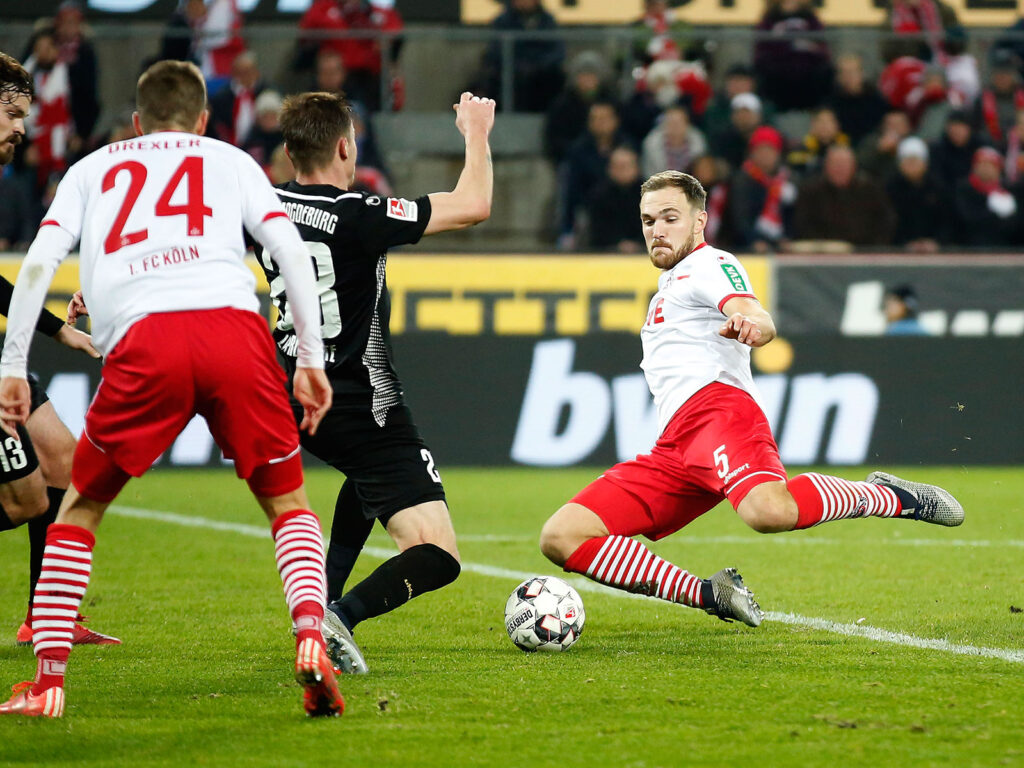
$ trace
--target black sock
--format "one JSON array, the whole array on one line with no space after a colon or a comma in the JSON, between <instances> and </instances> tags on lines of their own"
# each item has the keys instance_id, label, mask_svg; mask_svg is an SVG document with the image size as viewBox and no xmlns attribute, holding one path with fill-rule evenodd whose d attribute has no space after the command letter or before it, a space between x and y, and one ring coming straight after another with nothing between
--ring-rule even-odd
<instances>
[{"instance_id":1,"label":"black sock","mask_svg":"<svg viewBox=\"0 0 1024 768\"><path fill-rule=\"evenodd\" d=\"M328 592L328 601L339 600L344 593L345 584L364 545L372 529L374 521L363 516L362 504L356 492L354 484L346 480L339 493L336 503L328 549L326 555L326 572Z\"/></svg>"},{"instance_id":2,"label":"black sock","mask_svg":"<svg viewBox=\"0 0 1024 768\"><path fill-rule=\"evenodd\" d=\"M716 603L714 597L714 591L712 583L710 579L703 579L701 585L701 601L703 609L716 609Z\"/></svg>"},{"instance_id":3,"label":"black sock","mask_svg":"<svg viewBox=\"0 0 1024 768\"><path fill-rule=\"evenodd\" d=\"M918 505L918 500L916 496L910 492L892 485L887 485L888 488L893 491L898 498L902 512L916 509Z\"/></svg>"},{"instance_id":4,"label":"black sock","mask_svg":"<svg viewBox=\"0 0 1024 768\"><path fill-rule=\"evenodd\" d=\"M379 566L373 573L330 606L350 630L362 621L394 610L415 596L440 588L454 581L462 570L459 562L450 554L436 545L427 543L413 546Z\"/></svg>"},{"instance_id":5,"label":"black sock","mask_svg":"<svg viewBox=\"0 0 1024 768\"><path fill-rule=\"evenodd\" d=\"M30 605L41 571L48 526L55 521L66 491L62 489L53 487L47 487L49 506L46 512L42 515L29 521L28 526L30 549L30 588L29 597Z\"/></svg>"}]
</instances>

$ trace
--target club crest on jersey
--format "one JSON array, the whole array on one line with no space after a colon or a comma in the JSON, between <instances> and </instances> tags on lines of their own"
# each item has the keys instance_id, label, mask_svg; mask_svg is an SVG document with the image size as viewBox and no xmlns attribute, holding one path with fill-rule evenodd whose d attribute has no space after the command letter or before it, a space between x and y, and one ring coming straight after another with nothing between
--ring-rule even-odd
<instances>
[{"instance_id":1,"label":"club crest on jersey","mask_svg":"<svg viewBox=\"0 0 1024 768\"><path fill-rule=\"evenodd\" d=\"M415 202L404 199L387 198L387 216L396 219L406 221L416 221L418 207Z\"/></svg>"}]
</instances>

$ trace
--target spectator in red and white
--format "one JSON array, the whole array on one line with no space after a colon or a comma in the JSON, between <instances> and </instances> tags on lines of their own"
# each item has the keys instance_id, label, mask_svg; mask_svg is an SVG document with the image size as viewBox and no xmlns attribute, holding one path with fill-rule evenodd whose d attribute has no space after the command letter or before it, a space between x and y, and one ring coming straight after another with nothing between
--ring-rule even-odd
<instances>
[{"instance_id":1,"label":"spectator in red and white","mask_svg":"<svg viewBox=\"0 0 1024 768\"><path fill-rule=\"evenodd\" d=\"M396 69L402 41L398 38L382 40L380 36L368 36L364 34L374 32L394 34L400 32L404 26L401 16L394 7L394 0L316 0L299 21L299 29L321 32L330 31L339 33L326 39L300 36L299 40L301 68L305 68L317 54L327 49L336 51L342 58L347 73L346 94L350 100L360 101L373 111L384 107L381 101L381 81L385 51L392 76L389 88L391 109L400 109L404 101L404 81ZM345 35L350 31L363 33L359 36Z\"/></svg>"},{"instance_id":2,"label":"spectator in red and white","mask_svg":"<svg viewBox=\"0 0 1024 768\"><path fill-rule=\"evenodd\" d=\"M241 34L243 23L243 16L237 5L237 0L208 0L203 14L194 21L195 43L194 48L209 91L213 92L223 85L232 74L232 66L237 57L247 49Z\"/></svg>"},{"instance_id":3,"label":"spectator in red and white","mask_svg":"<svg viewBox=\"0 0 1024 768\"><path fill-rule=\"evenodd\" d=\"M52 27L45 27L35 32L30 45L31 54L24 63L25 70L33 77L35 94L30 115L26 122L26 137L31 143L25 154L25 163L35 169L35 189L41 191L51 176L62 173L68 166L68 155L73 150L71 145L79 143L72 117L70 75L68 65L61 60L55 32Z\"/></svg>"},{"instance_id":4,"label":"spectator in red and white","mask_svg":"<svg viewBox=\"0 0 1024 768\"><path fill-rule=\"evenodd\" d=\"M645 177L666 170L688 171L693 161L707 151L707 142L702 132L691 123L688 111L683 106L671 106L664 111L658 124L648 135L642 144L642 169Z\"/></svg>"},{"instance_id":5,"label":"spectator in red and white","mask_svg":"<svg viewBox=\"0 0 1024 768\"><path fill-rule=\"evenodd\" d=\"M897 153L900 142L913 133L910 119L906 113L899 110L890 110L885 116L879 129L864 139L858 149L858 160L862 169L883 183L895 172Z\"/></svg>"},{"instance_id":6,"label":"spectator in red and white","mask_svg":"<svg viewBox=\"0 0 1024 768\"><path fill-rule=\"evenodd\" d=\"M87 39L83 29L83 14L81 6L76 0L65 0L59 7L54 20L54 26L60 61L68 66L72 118L75 126L75 133L85 142L92 136L100 113L100 108L97 91L98 77L97 57L91 42Z\"/></svg>"},{"instance_id":7,"label":"spectator in red and white","mask_svg":"<svg viewBox=\"0 0 1024 768\"><path fill-rule=\"evenodd\" d=\"M835 144L850 146L851 142L849 136L843 132L835 112L829 107L821 107L814 111L808 133L804 136L799 145L793 148L786 157L786 164L801 177L820 169L821 162L828 148Z\"/></svg>"},{"instance_id":8,"label":"spectator in red and white","mask_svg":"<svg viewBox=\"0 0 1024 768\"><path fill-rule=\"evenodd\" d=\"M710 135L710 144L713 154L726 160L733 169L738 168L746 157L751 134L762 124L762 102L755 93L742 93L732 98L730 123L723 131Z\"/></svg>"},{"instance_id":9,"label":"spectator in red and white","mask_svg":"<svg viewBox=\"0 0 1024 768\"><path fill-rule=\"evenodd\" d=\"M946 80L944 70L940 64L931 65L916 56L905 55L905 51L914 46L906 41L894 40L888 42L884 47L884 57L887 64L880 75L878 84L879 90L889 104L890 108L906 112L915 125L930 106L945 102L947 98Z\"/></svg>"},{"instance_id":10,"label":"spectator in red and white","mask_svg":"<svg viewBox=\"0 0 1024 768\"><path fill-rule=\"evenodd\" d=\"M930 146L930 162L934 173L947 188L952 189L958 181L966 178L970 172L976 150L981 146L981 142L974 130L970 115L964 111L953 111L947 116L942 136Z\"/></svg>"},{"instance_id":11,"label":"spectator in red and white","mask_svg":"<svg viewBox=\"0 0 1024 768\"><path fill-rule=\"evenodd\" d=\"M728 188L729 169L726 161L708 154L695 159L690 172L703 186L707 194L706 204L707 222L705 226L705 236L707 241L720 248L732 244L727 220Z\"/></svg>"},{"instance_id":12,"label":"spectator in red and white","mask_svg":"<svg viewBox=\"0 0 1024 768\"><path fill-rule=\"evenodd\" d=\"M838 57L836 61L836 79L826 103L834 112L843 130L854 144L858 143L867 135L877 129L889 106L878 90L865 76L862 57L858 54L848 53Z\"/></svg>"},{"instance_id":13,"label":"spectator in red and white","mask_svg":"<svg viewBox=\"0 0 1024 768\"><path fill-rule=\"evenodd\" d=\"M256 121L256 100L266 87L262 79L255 53L247 51L237 56L232 65L230 80L209 98L210 116L210 135L239 147L244 146Z\"/></svg>"},{"instance_id":14,"label":"spectator in red and white","mask_svg":"<svg viewBox=\"0 0 1024 768\"><path fill-rule=\"evenodd\" d=\"M799 189L794 216L794 231L797 238L813 240L842 241L854 246L886 245L890 243L895 223L895 215L884 191L878 183L866 175L858 172L856 156L850 148L836 145L830 148L826 154L821 175L813 176L802 183Z\"/></svg>"},{"instance_id":15,"label":"spectator in red and white","mask_svg":"<svg viewBox=\"0 0 1024 768\"><path fill-rule=\"evenodd\" d=\"M977 104L976 117L976 124L980 129L982 138L999 147L1005 146L1007 134L1015 125L1017 112L1024 108L1024 90L1021 86L1018 62L1013 54L1005 50L997 50L992 57L990 79Z\"/></svg>"},{"instance_id":16,"label":"spectator in red and white","mask_svg":"<svg viewBox=\"0 0 1024 768\"><path fill-rule=\"evenodd\" d=\"M913 41L914 57L925 60L931 60L943 65L946 52L944 44L947 30L958 25L956 14L952 8L940 0L891 0L889 19L893 32L919 38L923 35L924 41Z\"/></svg>"},{"instance_id":17,"label":"spectator in red and white","mask_svg":"<svg viewBox=\"0 0 1024 768\"><path fill-rule=\"evenodd\" d=\"M993 147L981 147L975 152L970 175L956 184L954 192L955 207L958 220L958 241L965 246L994 248L1019 244L1022 227L1018 202L1014 195L1005 188L1002 182L1003 156Z\"/></svg>"},{"instance_id":18,"label":"spectator in red and white","mask_svg":"<svg viewBox=\"0 0 1024 768\"><path fill-rule=\"evenodd\" d=\"M700 120L713 93L703 62L662 59L653 62L648 66L634 74L635 82L635 92L623 109L623 129L637 145L651 132L660 117L662 111L671 106L685 106L694 122Z\"/></svg>"},{"instance_id":19,"label":"spectator in red and white","mask_svg":"<svg viewBox=\"0 0 1024 768\"><path fill-rule=\"evenodd\" d=\"M255 121L242 148L252 156L265 170L269 167L274 149L284 141L280 123L280 112L283 105L283 98L278 92L267 89L262 91L255 100L254 108L255 114Z\"/></svg>"},{"instance_id":20,"label":"spectator in red and white","mask_svg":"<svg viewBox=\"0 0 1024 768\"><path fill-rule=\"evenodd\" d=\"M554 101L546 114L544 126L544 144L546 156L556 165L563 159L569 147L586 129L587 117L591 104L598 100L612 100L614 96L607 83L610 75L610 67L603 54L588 50L578 53L571 61L569 67L569 78L566 86Z\"/></svg>"},{"instance_id":21,"label":"spectator in red and white","mask_svg":"<svg viewBox=\"0 0 1024 768\"><path fill-rule=\"evenodd\" d=\"M590 246L597 251L611 251L627 254L643 252L645 244L640 222L636 214L641 197L640 190L642 181L637 153L631 147L621 146L614 149L610 155L605 177L597 184L590 197L587 207L588 213Z\"/></svg>"},{"instance_id":22,"label":"spectator in red and white","mask_svg":"<svg viewBox=\"0 0 1024 768\"><path fill-rule=\"evenodd\" d=\"M1024 184L1024 109L1017 111L1015 126L1007 134L1007 145L1005 163L1005 176L1008 184L1015 187Z\"/></svg>"},{"instance_id":23,"label":"spectator in red and white","mask_svg":"<svg viewBox=\"0 0 1024 768\"><path fill-rule=\"evenodd\" d=\"M951 214L952 202L948 188L929 172L929 153L926 143L916 135L902 139L898 149L898 169L886 186L886 191L896 216L896 225L892 243L912 252L923 253L933 253L938 251L941 245L951 243L952 227Z\"/></svg>"},{"instance_id":24,"label":"spectator in red and white","mask_svg":"<svg viewBox=\"0 0 1024 768\"><path fill-rule=\"evenodd\" d=\"M775 250L784 245L789 236L793 203L796 199L797 191L790 179L789 170L781 164L784 147L783 136L771 126L761 126L754 131L750 139L748 157L731 178L729 188L729 219L734 247L741 250L753 250L760 253Z\"/></svg>"},{"instance_id":25,"label":"spectator in red and white","mask_svg":"<svg viewBox=\"0 0 1024 768\"><path fill-rule=\"evenodd\" d=\"M767 10L755 30L769 34L770 38L757 40L754 50L754 67L759 79L759 93L780 111L811 108L821 103L830 88L832 69L829 47L820 34L825 27L814 11L809 0L769 0Z\"/></svg>"},{"instance_id":26,"label":"spectator in red and white","mask_svg":"<svg viewBox=\"0 0 1024 768\"><path fill-rule=\"evenodd\" d=\"M675 9L670 7L668 0L644 0L644 15L634 23L633 27L638 30L634 45L636 58L647 63L657 60L678 60L682 58L682 51L685 37L691 28Z\"/></svg>"}]
</instances>

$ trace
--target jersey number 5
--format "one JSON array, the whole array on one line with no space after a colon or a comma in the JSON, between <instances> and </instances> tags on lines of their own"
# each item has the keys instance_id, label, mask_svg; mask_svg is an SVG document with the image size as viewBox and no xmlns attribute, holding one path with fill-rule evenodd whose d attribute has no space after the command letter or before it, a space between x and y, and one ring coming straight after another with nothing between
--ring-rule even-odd
<instances>
[{"instance_id":1,"label":"jersey number 5","mask_svg":"<svg viewBox=\"0 0 1024 768\"><path fill-rule=\"evenodd\" d=\"M186 215L186 232L188 236L203 236L205 217L212 216L212 209L204 204L203 187L203 158L199 156L190 156L185 158L172 176L156 203L154 213L158 216ZM104 243L105 254L113 253L124 247L146 240L149 236L147 227L127 234L123 232L127 220L140 196L148 175L147 167L136 161L125 161L110 168L102 179L102 192L106 193L114 188L118 175L127 170L130 178L127 193ZM171 198L187 176L186 199L184 204L171 204Z\"/></svg>"}]
</instances>

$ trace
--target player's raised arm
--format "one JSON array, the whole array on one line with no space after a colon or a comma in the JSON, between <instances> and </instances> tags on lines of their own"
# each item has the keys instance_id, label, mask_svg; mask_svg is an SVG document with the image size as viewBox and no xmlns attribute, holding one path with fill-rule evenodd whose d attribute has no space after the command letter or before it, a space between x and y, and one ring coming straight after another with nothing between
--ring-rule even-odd
<instances>
[{"instance_id":1,"label":"player's raised arm","mask_svg":"<svg viewBox=\"0 0 1024 768\"><path fill-rule=\"evenodd\" d=\"M732 297L722 305L722 310L727 319L720 329L718 334L726 338L733 339L752 347L762 347L776 337L776 330L772 317L754 297Z\"/></svg>"},{"instance_id":2,"label":"player's raised arm","mask_svg":"<svg viewBox=\"0 0 1024 768\"><path fill-rule=\"evenodd\" d=\"M452 192L430 194L431 217L424 231L425 235L470 227L487 219L490 214L493 191L493 171L490 154L489 135L494 123L495 103L492 99L476 97L466 91L454 107L457 114L456 125L464 137L466 146L465 164L456 186Z\"/></svg>"}]
</instances>

